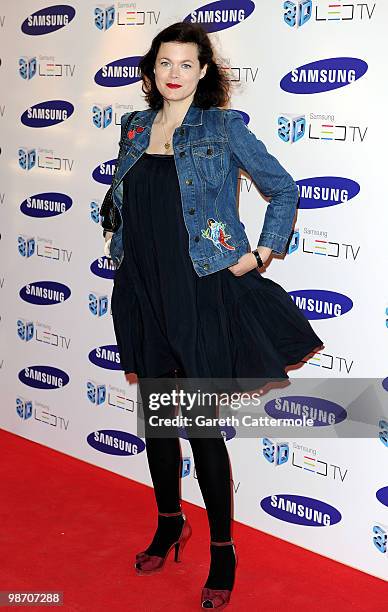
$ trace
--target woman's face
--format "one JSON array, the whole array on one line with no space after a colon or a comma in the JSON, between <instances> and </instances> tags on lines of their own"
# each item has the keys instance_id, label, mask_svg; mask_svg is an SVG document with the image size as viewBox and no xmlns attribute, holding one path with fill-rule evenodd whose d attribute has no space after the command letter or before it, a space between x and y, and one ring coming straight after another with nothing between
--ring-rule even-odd
<instances>
[{"instance_id":1,"label":"woman's face","mask_svg":"<svg viewBox=\"0 0 388 612\"><path fill-rule=\"evenodd\" d=\"M206 64L201 70L198 58L198 46L194 43L187 43L170 42L161 44L156 58L154 71L156 86L165 100L170 101L180 101L194 95L198 82L206 73Z\"/></svg>"}]
</instances>

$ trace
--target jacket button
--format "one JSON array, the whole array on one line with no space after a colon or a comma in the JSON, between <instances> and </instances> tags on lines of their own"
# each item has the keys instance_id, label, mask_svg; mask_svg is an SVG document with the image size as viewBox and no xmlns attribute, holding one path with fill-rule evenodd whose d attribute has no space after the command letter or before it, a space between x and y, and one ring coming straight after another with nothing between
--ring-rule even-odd
<instances>
[{"instance_id":1,"label":"jacket button","mask_svg":"<svg viewBox=\"0 0 388 612\"><path fill-rule=\"evenodd\" d=\"M179 154L179 155L181 158L185 157L185 152L183 151L182 150Z\"/></svg>"},{"instance_id":2,"label":"jacket button","mask_svg":"<svg viewBox=\"0 0 388 612\"><path fill-rule=\"evenodd\" d=\"M210 146L207 150L207 155L210 155L208 156L212 155L213 151L211 147Z\"/></svg>"},{"instance_id":3,"label":"jacket button","mask_svg":"<svg viewBox=\"0 0 388 612\"><path fill-rule=\"evenodd\" d=\"M194 240L196 241L194 242L199 242L200 238L198 235L196 236L195 236Z\"/></svg>"},{"instance_id":4,"label":"jacket button","mask_svg":"<svg viewBox=\"0 0 388 612\"><path fill-rule=\"evenodd\" d=\"M205 263L204 265L203 263L203 269L205 269L205 270L209 269L209 264Z\"/></svg>"},{"instance_id":5,"label":"jacket button","mask_svg":"<svg viewBox=\"0 0 388 612\"><path fill-rule=\"evenodd\" d=\"M189 210L189 214L192 215L195 213L195 208L190 208Z\"/></svg>"},{"instance_id":6,"label":"jacket button","mask_svg":"<svg viewBox=\"0 0 388 612\"><path fill-rule=\"evenodd\" d=\"M185 131L184 128L180 128L179 133L180 135L184 135Z\"/></svg>"},{"instance_id":7,"label":"jacket button","mask_svg":"<svg viewBox=\"0 0 388 612\"><path fill-rule=\"evenodd\" d=\"M192 185L193 182L192 179L186 179L185 182L186 185Z\"/></svg>"}]
</instances>

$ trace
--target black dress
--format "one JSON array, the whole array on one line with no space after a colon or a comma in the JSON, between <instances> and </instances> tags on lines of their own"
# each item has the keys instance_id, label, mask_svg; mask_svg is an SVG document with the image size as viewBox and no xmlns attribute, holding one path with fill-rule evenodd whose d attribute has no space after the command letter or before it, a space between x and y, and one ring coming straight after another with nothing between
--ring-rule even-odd
<instances>
[{"instance_id":1,"label":"black dress","mask_svg":"<svg viewBox=\"0 0 388 612\"><path fill-rule=\"evenodd\" d=\"M264 277L255 269L238 278L227 268L200 278L194 270L188 250L188 234L183 217L179 185L173 155L164 155L144 153L126 174L123 186L123 235L124 259L115 276L112 298L112 314L122 367L127 372L135 372L139 377L157 377L178 367L189 378L288 378L283 367L299 362L311 352L320 348L323 343L313 330L308 320L281 286L272 280Z\"/></svg>"}]
</instances>

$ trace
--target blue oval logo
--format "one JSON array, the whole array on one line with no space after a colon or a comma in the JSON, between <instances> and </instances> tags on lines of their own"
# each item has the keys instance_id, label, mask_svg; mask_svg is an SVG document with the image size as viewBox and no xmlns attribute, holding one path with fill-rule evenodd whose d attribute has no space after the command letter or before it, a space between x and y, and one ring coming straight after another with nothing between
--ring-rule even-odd
<instances>
[{"instance_id":1,"label":"blue oval logo","mask_svg":"<svg viewBox=\"0 0 388 612\"><path fill-rule=\"evenodd\" d=\"M388 378L387 376L384 380L383 378L382 385L385 391L388 391Z\"/></svg>"},{"instance_id":2,"label":"blue oval logo","mask_svg":"<svg viewBox=\"0 0 388 612\"><path fill-rule=\"evenodd\" d=\"M40 128L55 125L67 120L74 113L74 106L69 102L62 100L51 100L39 103L28 108L21 116L21 121L24 125L35 128Z\"/></svg>"},{"instance_id":3,"label":"blue oval logo","mask_svg":"<svg viewBox=\"0 0 388 612\"><path fill-rule=\"evenodd\" d=\"M113 430L100 430L90 433L87 437L87 441L90 446L99 451L108 454L119 456L129 456L138 454L145 449L145 444L143 440L135 435L128 432Z\"/></svg>"},{"instance_id":4,"label":"blue oval logo","mask_svg":"<svg viewBox=\"0 0 388 612\"><path fill-rule=\"evenodd\" d=\"M296 181L299 188L300 199L299 208L304 209L312 209L328 207L346 203L360 193L360 185L353 180L341 177L327 176L312 177Z\"/></svg>"},{"instance_id":5,"label":"blue oval logo","mask_svg":"<svg viewBox=\"0 0 388 612\"><path fill-rule=\"evenodd\" d=\"M280 520L290 523L314 527L321 527L334 525L340 522L342 518L341 513L334 507L323 501L308 497L290 494L277 494L262 499L260 503L262 509L268 514Z\"/></svg>"},{"instance_id":6,"label":"blue oval logo","mask_svg":"<svg viewBox=\"0 0 388 612\"><path fill-rule=\"evenodd\" d=\"M111 185L113 178L117 161L117 159L113 159L107 161L100 164L93 170L92 174L92 178L97 182L108 185Z\"/></svg>"},{"instance_id":7,"label":"blue oval logo","mask_svg":"<svg viewBox=\"0 0 388 612\"><path fill-rule=\"evenodd\" d=\"M95 365L102 368L112 370L122 370L118 349L117 345L106 345L95 348L89 354L89 360Z\"/></svg>"},{"instance_id":8,"label":"blue oval logo","mask_svg":"<svg viewBox=\"0 0 388 612\"><path fill-rule=\"evenodd\" d=\"M51 390L61 388L67 384L70 380L67 373L55 367L42 365L33 365L25 368L19 372L18 377L21 382L28 386L40 389Z\"/></svg>"},{"instance_id":9,"label":"blue oval logo","mask_svg":"<svg viewBox=\"0 0 388 612\"><path fill-rule=\"evenodd\" d=\"M62 214L71 208L73 202L71 198L63 193L53 192L46 192L33 195L23 201L20 206L20 211L24 214L31 217L37 218L52 217Z\"/></svg>"},{"instance_id":10,"label":"blue oval logo","mask_svg":"<svg viewBox=\"0 0 388 612\"><path fill-rule=\"evenodd\" d=\"M113 260L104 256L99 258L92 262L90 266L91 272L97 276L104 278L110 279L114 279L115 274L116 270Z\"/></svg>"},{"instance_id":11,"label":"blue oval logo","mask_svg":"<svg viewBox=\"0 0 388 612\"><path fill-rule=\"evenodd\" d=\"M265 405L265 411L268 415L277 419L288 419L296 421L305 418L312 419L314 423L313 427L322 426L329 426L338 424L347 418L347 411L340 405L334 402L319 397L305 396L283 396L268 401Z\"/></svg>"},{"instance_id":12,"label":"blue oval logo","mask_svg":"<svg viewBox=\"0 0 388 612\"><path fill-rule=\"evenodd\" d=\"M103 66L95 75L94 80L98 85L106 87L119 87L129 85L137 82L141 80L141 74L138 65L142 57L143 56L134 56L119 59Z\"/></svg>"},{"instance_id":13,"label":"blue oval logo","mask_svg":"<svg viewBox=\"0 0 388 612\"><path fill-rule=\"evenodd\" d=\"M41 35L53 32L66 26L71 22L75 15L75 10L72 6L66 5L53 5L55 6L46 7L33 13L26 18L21 25L21 29L24 34L31 35Z\"/></svg>"},{"instance_id":14,"label":"blue oval logo","mask_svg":"<svg viewBox=\"0 0 388 612\"><path fill-rule=\"evenodd\" d=\"M248 125L250 121L250 116L245 112L241 110L235 109L229 109L239 113L242 117L243 121L244 121L245 125Z\"/></svg>"},{"instance_id":15,"label":"blue oval logo","mask_svg":"<svg viewBox=\"0 0 388 612\"><path fill-rule=\"evenodd\" d=\"M357 58L345 57L339 57L320 60L306 64L292 70L281 79L280 84L280 88L287 92L297 94L311 94L329 91L343 87L348 85L362 77L368 71L368 64L363 60Z\"/></svg>"},{"instance_id":16,"label":"blue oval logo","mask_svg":"<svg viewBox=\"0 0 388 612\"><path fill-rule=\"evenodd\" d=\"M220 431L226 442L236 436L236 431L234 427L232 426L220 426ZM188 440L189 438L187 433L184 427L178 427L178 433L179 437Z\"/></svg>"},{"instance_id":17,"label":"blue oval logo","mask_svg":"<svg viewBox=\"0 0 388 612\"><path fill-rule=\"evenodd\" d=\"M332 291L324 290L307 289L288 292L295 303L308 319L313 320L333 318L346 314L353 306L353 301L348 297L342 294Z\"/></svg>"},{"instance_id":18,"label":"blue oval logo","mask_svg":"<svg viewBox=\"0 0 388 612\"><path fill-rule=\"evenodd\" d=\"M376 492L376 496L378 500L379 501L384 505L388 507L388 486L387 486L380 489Z\"/></svg>"},{"instance_id":19,"label":"blue oval logo","mask_svg":"<svg viewBox=\"0 0 388 612\"><path fill-rule=\"evenodd\" d=\"M249 0L220 0L208 4L197 9L191 12L183 21L191 23L199 23L209 33L226 29L239 24L251 15L255 9L255 5L253 1Z\"/></svg>"},{"instance_id":20,"label":"blue oval logo","mask_svg":"<svg viewBox=\"0 0 388 612\"><path fill-rule=\"evenodd\" d=\"M41 305L50 305L63 302L69 298L71 294L71 290L64 284L52 281L35 281L37 282L30 283L24 286L19 292L21 299L32 304Z\"/></svg>"}]
</instances>

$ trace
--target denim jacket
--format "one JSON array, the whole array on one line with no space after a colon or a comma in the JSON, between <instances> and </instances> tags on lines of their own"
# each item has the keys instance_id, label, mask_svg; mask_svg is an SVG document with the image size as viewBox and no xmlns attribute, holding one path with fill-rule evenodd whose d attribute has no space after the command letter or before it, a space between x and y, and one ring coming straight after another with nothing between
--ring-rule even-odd
<instances>
[{"instance_id":1,"label":"denim jacket","mask_svg":"<svg viewBox=\"0 0 388 612\"><path fill-rule=\"evenodd\" d=\"M250 251L249 241L238 214L237 195L239 168L248 173L262 194L271 198L266 211L262 230L257 245L269 247L276 253L284 253L291 230L298 199L298 188L291 176L276 159L246 126L239 112L215 107L205 110L191 104L180 126L174 130L172 142L175 162L180 189L183 216L189 237L189 254L198 277L205 276L235 264L242 255ZM114 203L120 212L123 204L123 177L149 146L151 128L157 111L148 109L139 112L135 115L126 134L122 133L129 113L124 114L121 121L121 141L122 147L112 185L112 195ZM122 224L113 235L110 246L110 255L116 267L120 266L123 259Z\"/></svg>"}]
</instances>

